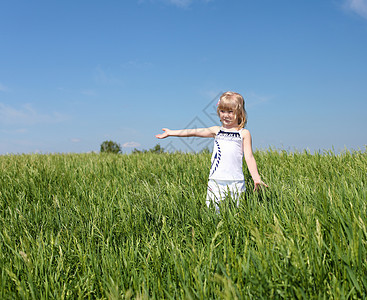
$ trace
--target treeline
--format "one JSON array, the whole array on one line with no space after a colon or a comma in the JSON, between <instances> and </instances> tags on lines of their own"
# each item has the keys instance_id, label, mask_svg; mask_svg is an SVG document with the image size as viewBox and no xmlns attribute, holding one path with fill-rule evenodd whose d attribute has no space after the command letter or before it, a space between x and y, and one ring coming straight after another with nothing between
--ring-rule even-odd
<instances>
[{"instance_id":1,"label":"treeline","mask_svg":"<svg viewBox=\"0 0 367 300\"><path fill-rule=\"evenodd\" d=\"M105 141L101 144L100 148L100 152L103 153L113 153L117 154L122 153L122 150L121 145L115 142L111 141ZM136 148L132 149L132 154L145 153L155 153L159 154L167 152L165 150L160 144L156 144L153 148L147 150L145 149L140 150ZM205 147L205 148L198 152L201 153L210 153L209 147Z\"/></svg>"},{"instance_id":2,"label":"treeline","mask_svg":"<svg viewBox=\"0 0 367 300\"><path fill-rule=\"evenodd\" d=\"M115 142L111 141L105 141L101 144L100 148L100 152L103 153L111 153L118 154L122 152L122 150L121 145ZM142 149L144 150L140 150L136 148L134 148L132 152L133 154L142 153L148 153L146 152L152 153L156 153L161 154L159 153L164 153L164 149L160 144L156 144L154 147L148 150Z\"/></svg>"}]
</instances>

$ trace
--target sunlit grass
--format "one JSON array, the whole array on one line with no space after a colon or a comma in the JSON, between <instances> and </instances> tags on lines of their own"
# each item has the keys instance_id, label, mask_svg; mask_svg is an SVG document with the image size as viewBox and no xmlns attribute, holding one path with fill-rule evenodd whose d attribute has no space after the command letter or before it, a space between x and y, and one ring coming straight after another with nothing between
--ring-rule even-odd
<instances>
[{"instance_id":1,"label":"sunlit grass","mask_svg":"<svg viewBox=\"0 0 367 300\"><path fill-rule=\"evenodd\" d=\"M207 180L210 164L210 154L161 154L145 153L130 155L73 154L0 156L0 299L23 298L27 299L112 298L136 298L140 299L183 298L201 299L220 298L234 299L259 298L320 298L335 299L367 297L367 202L367 155L365 151L346 152L338 155L328 152L311 154L307 152L291 153L268 150L255 153L260 172L269 188L258 193L252 193L252 184L246 169L247 189L237 209L224 204L219 215L205 206Z\"/></svg>"}]
</instances>

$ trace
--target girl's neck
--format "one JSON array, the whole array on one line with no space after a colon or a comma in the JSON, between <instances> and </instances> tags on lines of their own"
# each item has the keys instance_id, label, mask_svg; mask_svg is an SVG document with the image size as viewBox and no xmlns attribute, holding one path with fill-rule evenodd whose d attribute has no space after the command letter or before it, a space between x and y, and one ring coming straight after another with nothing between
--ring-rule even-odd
<instances>
[{"instance_id":1,"label":"girl's neck","mask_svg":"<svg viewBox=\"0 0 367 300\"><path fill-rule=\"evenodd\" d=\"M238 127L230 126L227 127L227 126L222 125L222 128L228 131L239 131L239 128Z\"/></svg>"}]
</instances>

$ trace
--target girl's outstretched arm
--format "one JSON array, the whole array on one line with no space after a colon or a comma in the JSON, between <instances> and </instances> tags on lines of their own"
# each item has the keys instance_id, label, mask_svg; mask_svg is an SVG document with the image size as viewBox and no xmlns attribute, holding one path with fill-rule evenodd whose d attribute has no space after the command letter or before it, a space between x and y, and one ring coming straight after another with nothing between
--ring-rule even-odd
<instances>
[{"instance_id":1,"label":"girl's outstretched arm","mask_svg":"<svg viewBox=\"0 0 367 300\"><path fill-rule=\"evenodd\" d=\"M161 129L165 132L156 135L156 138L162 139L170 136L183 137L214 137L217 133L219 130L219 126L211 126L213 127L205 128L188 129L172 130L165 128Z\"/></svg>"},{"instance_id":2,"label":"girl's outstretched arm","mask_svg":"<svg viewBox=\"0 0 367 300\"><path fill-rule=\"evenodd\" d=\"M250 132L246 129L243 129L243 145L245 160L249 171L251 175L254 182L254 191L258 189L261 185L262 186L268 187L261 179L260 175L259 175L256 162L253 154L252 147L252 141Z\"/></svg>"}]
</instances>

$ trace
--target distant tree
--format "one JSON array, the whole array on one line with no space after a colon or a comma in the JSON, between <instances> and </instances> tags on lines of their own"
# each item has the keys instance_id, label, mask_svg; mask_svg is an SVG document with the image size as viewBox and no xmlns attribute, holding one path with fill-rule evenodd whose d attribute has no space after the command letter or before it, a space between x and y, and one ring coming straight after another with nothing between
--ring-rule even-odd
<instances>
[{"instance_id":1,"label":"distant tree","mask_svg":"<svg viewBox=\"0 0 367 300\"><path fill-rule=\"evenodd\" d=\"M136 154L141 153L146 151L144 150L142 151L136 148L135 147L132 151L133 154Z\"/></svg>"},{"instance_id":2,"label":"distant tree","mask_svg":"<svg viewBox=\"0 0 367 300\"><path fill-rule=\"evenodd\" d=\"M101 153L105 152L106 153L114 153L116 154L121 152L121 148L120 144L117 143L112 141L105 141L101 144L100 151Z\"/></svg>"},{"instance_id":3,"label":"distant tree","mask_svg":"<svg viewBox=\"0 0 367 300\"><path fill-rule=\"evenodd\" d=\"M164 149L160 144L156 144L154 147L148 150L142 149L144 150L140 150L136 148L133 149L132 153L134 154L143 153L147 153L147 152L151 153L155 153L159 154L164 153Z\"/></svg>"},{"instance_id":4,"label":"distant tree","mask_svg":"<svg viewBox=\"0 0 367 300\"><path fill-rule=\"evenodd\" d=\"M154 153L158 153L159 154L164 152L164 148L159 145L161 144L156 144L153 149L152 147L149 151L150 152Z\"/></svg>"}]
</instances>

